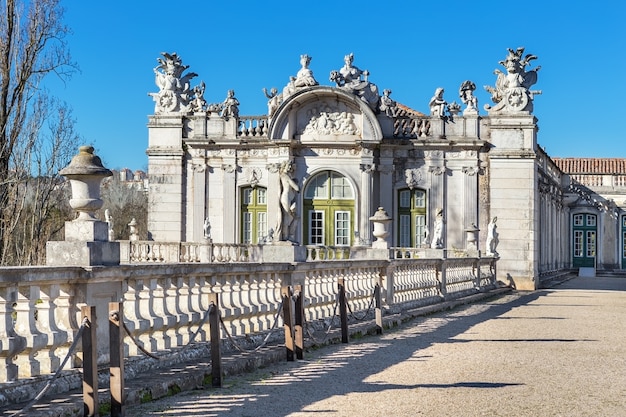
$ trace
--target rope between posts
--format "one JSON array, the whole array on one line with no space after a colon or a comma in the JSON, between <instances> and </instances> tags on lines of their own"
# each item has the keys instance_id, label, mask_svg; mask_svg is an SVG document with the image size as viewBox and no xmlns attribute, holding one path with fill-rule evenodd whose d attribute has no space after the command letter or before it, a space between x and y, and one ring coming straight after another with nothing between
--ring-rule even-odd
<instances>
[{"instance_id":1,"label":"rope between posts","mask_svg":"<svg viewBox=\"0 0 626 417\"><path fill-rule=\"evenodd\" d=\"M359 317L353 312L348 300L346 296L346 304L350 313L354 319L358 321L362 321L363 320L367 317L371 310L374 304L375 292L371 295L370 301L368 307L363 316Z\"/></svg>"},{"instance_id":2,"label":"rope between posts","mask_svg":"<svg viewBox=\"0 0 626 417\"><path fill-rule=\"evenodd\" d=\"M337 316L337 310L339 303L339 298L338 294L337 294L332 316L330 321L329 326L325 333L324 339L320 340L315 338L315 337L311 332L308 326L305 327L307 334L314 342L319 344L324 343L327 339L332 329L335 317ZM305 324L309 324L305 316L304 320Z\"/></svg>"},{"instance_id":3,"label":"rope between posts","mask_svg":"<svg viewBox=\"0 0 626 417\"><path fill-rule=\"evenodd\" d=\"M273 333L277 326L280 315L281 314L284 302L284 298L280 304L277 310L274 321L273 325L261 344L255 348L250 350L247 350L238 345L231 335L226 326L220 314L219 317L221 325L229 340L235 348L239 351L243 353L250 352L255 352L259 350L264 347L267 343L270 337Z\"/></svg>"},{"instance_id":4,"label":"rope between posts","mask_svg":"<svg viewBox=\"0 0 626 417\"><path fill-rule=\"evenodd\" d=\"M80 327L75 337L71 346L62 362L57 370L50 380L47 383L42 390L38 393L36 397L23 408L15 413L8 417L16 417L29 410L33 406L42 398L52 385L53 382L59 377L61 372L65 366L70 357L73 353L82 337L83 332L85 327L91 324L88 318L84 317Z\"/></svg>"},{"instance_id":5,"label":"rope between posts","mask_svg":"<svg viewBox=\"0 0 626 417\"><path fill-rule=\"evenodd\" d=\"M147 351L136 339L131 333L127 326L125 322L122 321L122 325L124 330L131 340L136 347L145 355L153 359L161 361L174 358L180 355L189 348L194 341L200 331L207 320L211 311L215 308L215 304L211 303L210 308L206 312L204 316L198 325L198 329L193 333L188 343L175 352L168 355L158 356L152 353ZM119 314L117 318L119 322Z\"/></svg>"}]
</instances>

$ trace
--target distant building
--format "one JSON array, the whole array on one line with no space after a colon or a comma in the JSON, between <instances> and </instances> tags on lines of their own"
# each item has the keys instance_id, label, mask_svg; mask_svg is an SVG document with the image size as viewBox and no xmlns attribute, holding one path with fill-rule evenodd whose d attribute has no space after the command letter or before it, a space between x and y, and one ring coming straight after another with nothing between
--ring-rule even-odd
<instances>
[{"instance_id":1,"label":"distant building","mask_svg":"<svg viewBox=\"0 0 626 417\"><path fill-rule=\"evenodd\" d=\"M610 166L589 174L601 176L601 182L585 185L562 160L553 161L537 144L537 120L532 114L537 72L527 67L534 57L521 49L510 50L490 91L494 102L483 116L473 93L476 87L469 79L451 94L437 88L432 98L416 98L415 102L429 105L428 116L394 101L389 90L380 91L370 80L369 73L354 66L352 54L345 56L343 68L329 74L334 86L319 86L309 66L311 58L303 54L300 69L281 91L273 87L268 93L268 115L240 116L235 91L229 91L223 103L207 103L204 99L204 82L191 89L193 73L183 74L187 68L176 54L165 54L157 73L158 93L152 93L156 111L149 119L149 208L148 231L155 241L203 241L209 224L212 242L285 245L359 246L372 244L371 216L382 206L392 218L389 239L391 246L420 248L422 257L498 255L498 279L522 289L536 289L542 279L569 268L587 266L592 258L599 268L624 268L625 215L624 178L610 175ZM459 97L463 105L447 101L445 95Z\"/></svg>"}]
</instances>

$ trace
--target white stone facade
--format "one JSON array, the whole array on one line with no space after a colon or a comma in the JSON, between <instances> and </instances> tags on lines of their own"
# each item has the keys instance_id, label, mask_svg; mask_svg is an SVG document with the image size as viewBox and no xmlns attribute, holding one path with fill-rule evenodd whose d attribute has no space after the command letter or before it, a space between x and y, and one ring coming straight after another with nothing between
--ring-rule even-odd
<instances>
[{"instance_id":1,"label":"white stone facade","mask_svg":"<svg viewBox=\"0 0 626 417\"><path fill-rule=\"evenodd\" d=\"M562 242L563 233L569 233L571 214L563 199L563 174L537 144L537 119L532 115L533 97L541 92L528 89L537 81L537 70L525 70L533 56L522 57L522 49L511 50L503 63L507 72L498 76L495 88L488 88L496 105L486 107L487 115L479 114L472 81L465 81L460 89L466 108L445 102L442 91L437 90L438 110L428 116L394 103L388 90L378 97L378 88L368 80L369 73L353 66L353 55L346 56L344 69L330 73L337 86L318 85L309 67L311 57L301 56L302 68L283 90L267 94L269 116L225 116L222 103L183 111L158 111L149 119L149 232L152 240L199 242L205 238L205 223L210 223L210 237L214 243L243 243L280 245L369 246L374 239L369 218L382 206L392 219L388 240L393 247L423 248L431 256L466 256L469 248L466 231L478 229L478 250L499 255L498 279L524 289L538 288L541 275L572 267L572 253ZM490 251L486 247L490 222L497 217L497 239L489 238ZM289 164L290 176L280 176L283 164ZM419 98L414 101L428 104L428 98Z\"/></svg>"}]
</instances>

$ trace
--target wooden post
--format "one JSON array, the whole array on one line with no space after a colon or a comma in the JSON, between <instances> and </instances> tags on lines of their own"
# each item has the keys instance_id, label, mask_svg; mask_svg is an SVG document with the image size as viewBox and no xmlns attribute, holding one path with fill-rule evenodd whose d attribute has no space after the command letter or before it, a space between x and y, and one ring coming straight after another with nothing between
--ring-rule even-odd
<instances>
[{"instance_id":1,"label":"wooden post","mask_svg":"<svg viewBox=\"0 0 626 417\"><path fill-rule=\"evenodd\" d=\"M222 375L221 352L221 338L219 314L219 300L217 292L208 294L209 303L212 307L209 316L211 351L212 386L215 388L222 388Z\"/></svg>"},{"instance_id":2,"label":"wooden post","mask_svg":"<svg viewBox=\"0 0 626 417\"><path fill-rule=\"evenodd\" d=\"M339 278L338 281L339 301L340 321L341 325L342 343L348 343L349 340L348 335L348 323L347 308L345 288L345 282L343 278Z\"/></svg>"},{"instance_id":3,"label":"wooden post","mask_svg":"<svg viewBox=\"0 0 626 417\"><path fill-rule=\"evenodd\" d=\"M292 291L290 286L283 286L281 290L283 305L283 315L285 339L286 357L286 361L294 361L295 359L294 352L295 354L294 331L294 325L293 321L294 317L292 303Z\"/></svg>"},{"instance_id":4,"label":"wooden post","mask_svg":"<svg viewBox=\"0 0 626 417\"><path fill-rule=\"evenodd\" d=\"M125 417L125 411L124 376L124 351L123 304L119 302L109 302L109 341L110 363L110 383L111 405L111 417Z\"/></svg>"},{"instance_id":5,"label":"wooden post","mask_svg":"<svg viewBox=\"0 0 626 417\"><path fill-rule=\"evenodd\" d=\"M83 306L81 309L82 318L87 320L82 335L83 365L83 416L90 417L98 416L98 382L97 359L96 326L96 311L95 306Z\"/></svg>"},{"instance_id":6,"label":"wooden post","mask_svg":"<svg viewBox=\"0 0 626 417\"><path fill-rule=\"evenodd\" d=\"M295 351L297 359L303 359L304 357L304 310L304 302L303 285L296 285L295 288L294 306L295 336Z\"/></svg>"},{"instance_id":7,"label":"wooden post","mask_svg":"<svg viewBox=\"0 0 626 417\"><path fill-rule=\"evenodd\" d=\"M375 312L376 328L376 334L382 334L383 332L382 305L381 286L377 282L374 291Z\"/></svg>"}]
</instances>

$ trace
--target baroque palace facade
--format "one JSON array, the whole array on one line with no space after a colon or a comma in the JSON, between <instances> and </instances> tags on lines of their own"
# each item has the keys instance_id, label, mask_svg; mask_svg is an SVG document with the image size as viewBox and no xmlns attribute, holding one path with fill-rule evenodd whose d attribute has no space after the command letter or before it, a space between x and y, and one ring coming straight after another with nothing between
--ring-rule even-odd
<instances>
[{"instance_id":1,"label":"baroque palace facade","mask_svg":"<svg viewBox=\"0 0 626 417\"><path fill-rule=\"evenodd\" d=\"M412 248L412 256L429 257L458 256L498 256L498 280L521 289L537 289L542 277L574 267L623 268L626 229L624 193L614 192L616 184L624 190L626 172L618 185L611 172L592 172L602 180L598 188L584 181L566 160L552 160L537 144L537 120L532 114L537 70L528 68L536 57L520 49L508 51L493 87L487 87L495 104L484 106L487 115L479 114L474 82L465 81L458 90L463 104L446 102L441 88L434 92L427 116L392 100L390 90L381 91L369 79L369 73L355 66L353 54L345 56L343 67L330 73L333 86L320 86L309 67L311 57L301 55L300 68L283 89L267 91L268 115L250 117L239 115L238 101L231 89L223 103L207 103L204 97L204 83L191 87L194 76L177 55L164 53L154 71L159 92L153 93L155 112L149 119L149 209L148 226L149 238L156 241L261 244L283 247L320 246L346 247L369 246L373 242L371 218L381 206L389 218L387 242L394 248Z\"/></svg>"}]
</instances>

